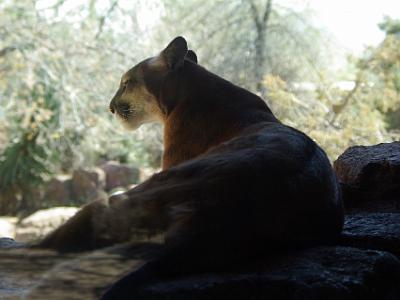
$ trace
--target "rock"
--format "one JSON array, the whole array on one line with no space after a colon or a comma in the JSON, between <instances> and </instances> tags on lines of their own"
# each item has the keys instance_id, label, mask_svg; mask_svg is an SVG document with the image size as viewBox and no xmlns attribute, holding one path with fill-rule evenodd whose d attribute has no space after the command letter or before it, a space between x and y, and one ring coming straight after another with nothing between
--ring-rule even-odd
<instances>
[{"instance_id":1,"label":"rock","mask_svg":"<svg viewBox=\"0 0 400 300\"><path fill-rule=\"evenodd\" d=\"M132 299L163 299L185 300L214 299L234 299L253 300L257 299L308 300L373 300L377 299L388 300L400 299L400 261L390 254L386 252L337 246L339 247L318 247L310 249L283 253L240 266L235 264L223 273L210 273L167 279L142 286L139 290L141 295L132 295ZM142 244L144 245L124 250L131 255L126 256L112 248L68 258L47 254L31 252L30 257L26 252L0 253L1 260L6 268L2 268L1 273L7 272L3 278L10 279L18 278L18 282L9 282L13 286L19 283L19 288L25 291L26 299L54 300L69 299L98 299L107 287L124 274L143 263L143 259L147 260L161 249L157 245Z\"/></svg>"},{"instance_id":2,"label":"rock","mask_svg":"<svg viewBox=\"0 0 400 300\"><path fill-rule=\"evenodd\" d=\"M120 164L119 162L114 161L110 161L100 166L106 175L106 183L105 190L109 191L117 187L126 187L132 184L137 182L139 179L139 169L135 167L132 167Z\"/></svg>"},{"instance_id":3,"label":"rock","mask_svg":"<svg viewBox=\"0 0 400 300\"><path fill-rule=\"evenodd\" d=\"M9 216L16 215L19 211L19 206L21 199L21 195L16 193L5 193L7 194L0 193L0 215L4 216L11 215Z\"/></svg>"},{"instance_id":4,"label":"rock","mask_svg":"<svg viewBox=\"0 0 400 300\"><path fill-rule=\"evenodd\" d=\"M9 300L13 299L38 300L98 300L106 287L136 266L143 263L143 259L148 259L151 252L159 250L159 245L147 243L143 245L137 245L133 251L126 245L84 253L62 253L41 249L18 249L11 251L0 249L0 259L1 263L0 274L0 299ZM130 256L124 255L128 251L135 254Z\"/></svg>"},{"instance_id":5,"label":"rock","mask_svg":"<svg viewBox=\"0 0 400 300\"><path fill-rule=\"evenodd\" d=\"M5 300L32 300L24 294L27 292L38 283L43 275L46 271L62 261L65 261L65 256L44 249L36 250L25 248L13 249L0 249L0 259L1 263L0 274L0 299ZM53 299L50 297L45 297L42 299Z\"/></svg>"},{"instance_id":6,"label":"rock","mask_svg":"<svg viewBox=\"0 0 400 300\"><path fill-rule=\"evenodd\" d=\"M105 174L103 170L99 168L95 168L88 170L82 169L74 170L72 178L72 184L74 199L78 203L83 204L88 202L94 200L102 195L102 191L105 187Z\"/></svg>"},{"instance_id":7,"label":"rock","mask_svg":"<svg viewBox=\"0 0 400 300\"><path fill-rule=\"evenodd\" d=\"M20 242L30 242L38 239L46 235L56 228L61 225L71 217L79 210L75 207L56 207L54 208L40 210L29 216L21 221L18 225L16 231L15 239Z\"/></svg>"},{"instance_id":8,"label":"rock","mask_svg":"<svg viewBox=\"0 0 400 300\"><path fill-rule=\"evenodd\" d=\"M176 300L185 299L197 300L204 299L274 299L297 300L303 299L314 300L320 299L343 300L400 299L400 261L392 255L386 252L345 247L319 247L311 249L285 254L258 261L240 270L226 272L222 274L210 274L196 275L162 281L143 286L139 290L140 295L135 295L131 298L138 299L172 299Z\"/></svg>"},{"instance_id":9,"label":"rock","mask_svg":"<svg viewBox=\"0 0 400 300\"><path fill-rule=\"evenodd\" d=\"M13 238L15 237L15 232L16 222L19 220L15 217L0 217L0 237L4 237Z\"/></svg>"},{"instance_id":10,"label":"rock","mask_svg":"<svg viewBox=\"0 0 400 300\"><path fill-rule=\"evenodd\" d=\"M47 184L45 193L42 201L45 205L52 206L56 205L57 206L70 204L74 197L72 189L72 177L68 175L60 175L51 179L49 183Z\"/></svg>"},{"instance_id":11,"label":"rock","mask_svg":"<svg viewBox=\"0 0 400 300\"><path fill-rule=\"evenodd\" d=\"M372 146L356 146L348 148L334 163L334 168L339 179L342 185L345 205L353 206L364 201L374 201L393 200L400 203L400 142L394 142L392 143L384 143Z\"/></svg>"},{"instance_id":12,"label":"rock","mask_svg":"<svg viewBox=\"0 0 400 300\"><path fill-rule=\"evenodd\" d=\"M162 170L158 168L158 169L151 168L147 167L140 169L139 182L142 182L148 179L153 175L158 172L162 171Z\"/></svg>"},{"instance_id":13,"label":"rock","mask_svg":"<svg viewBox=\"0 0 400 300\"><path fill-rule=\"evenodd\" d=\"M8 249L17 248L21 248L25 246L25 244L17 242L14 239L10 238L0 238L0 249Z\"/></svg>"},{"instance_id":14,"label":"rock","mask_svg":"<svg viewBox=\"0 0 400 300\"><path fill-rule=\"evenodd\" d=\"M342 240L342 244L361 248L385 250L394 254L398 257L400 257L400 213L374 213L370 214L355 214L346 216L344 230Z\"/></svg>"}]
</instances>

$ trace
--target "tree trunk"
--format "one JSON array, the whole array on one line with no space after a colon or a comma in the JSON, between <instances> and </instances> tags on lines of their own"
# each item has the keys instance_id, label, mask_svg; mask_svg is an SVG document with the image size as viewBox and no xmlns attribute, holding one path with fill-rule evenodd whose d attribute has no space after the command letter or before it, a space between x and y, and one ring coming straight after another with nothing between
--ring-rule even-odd
<instances>
[{"instance_id":1,"label":"tree trunk","mask_svg":"<svg viewBox=\"0 0 400 300\"><path fill-rule=\"evenodd\" d=\"M259 15L257 7L254 0L248 0L249 2L256 31L255 49L254 66L254 73L257 81L256 84L256 90L263 95L265 93L265 89L263 83L263 78L265 74L266 56L265 57L266 45L266 40L268 27L268 23L272 9L272 0L267 0L264 10Z\"/></svg>"}]
</instances>

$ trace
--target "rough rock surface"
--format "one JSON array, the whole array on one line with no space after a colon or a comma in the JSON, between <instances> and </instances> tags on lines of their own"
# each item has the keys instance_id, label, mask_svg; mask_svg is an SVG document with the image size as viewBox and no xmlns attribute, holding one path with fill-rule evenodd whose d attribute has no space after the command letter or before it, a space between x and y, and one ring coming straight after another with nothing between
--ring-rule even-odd
<instances>
[{"instance_id":1,"label":"rough rock surface","mask_svg":"<svg viewBox=\"0 0 400 300\"><path fill-rule=\"evenodd\" d=\"M400 213L368 213L370 214L361 213L346 216L342 242L346 245L362 248L371 249L376 249L388 251L400 258Z\"/></svg>"},{"instance_id":2,"label":"rough rock surface","mask_svg":"<svg viewBox=\"0 0 400 300\"><path fill-rule=\"evenodd\" d=\"M42 237L49 233L56 228L61 225L71 217L79 210L75 207L55 207L48 209L40 210L22 220L21 221L16 228L15 239L20 242L30 242Z\"/></svg>"},{"instance_id":3,"label":"rough rock surface","mask_svg":"<svg viewBox=\"0 0 400 300\"><path fill-rule=\"evenodd\" d=\"M147 287L142 288L141 294L134 299L197 299L300 299L333 299L343 300L350 299L399 299L400 293L398 286L400 279L400 261L390 254L378 251L368 251L347 247L320 247L268 258L245 267L241 272L228 272L224 274L206 274L153 284Z\"/></svg>"},{"instance_id":4,"label":"rough rock surface","mask_svg":"<svg viewBox=\"0 0 400 300\"><path fill-rule=\"evenodd\" d=\"M97 300L107 287L128 271L149 258L161 247L157 243L143 243L139 245L125 245L83 254L61 254L50 250L28 249L0 250L0 300L16 300L20 299L29 300Z\"/></svg>"},{"instance_id":5,"label":"rough rock surface","mask_svg":"<svg viewBox=\"0 0 400 300\"><path fill-rule=\"evenodd\" d=\"M372 146L356 146L348 148L334 163L334 168L342 185L345 202L345 204L352 206L361 201L372 201L393 200L399 203L400 199L400 142L394 142L392 143L384 143Z\"/></svg>"},{"instance_id":6,"label":"rough rock surface","mask_svg":"<svg viewBox=\"0 0 400 300\"><path fill-rule=\"evenodd\" d=\"M74 197L72 190L72 177L68 175L60 175L51 179L49 183L47 184L46 188L42 202L48 205L66 205L72 201Z\"/></svg>"},{"instance_id":7,"label":"rough rock surface","mask_svg":"<svg viewBox=\"0 0 400 300\"><path fill-rule=\"evenodd\" d=\"M106 178L106 183L105 188L107 192L117 187L127 187L132 184L137 182L139 179L139 174L140 172L138 168L120 164L119 162L113 161L109 161L99 167L105 172Z\"/></svg>"},{"instance_id":8,"label":"rough rock surface","mask_svg":"<svg viewBox=\"0 0 400 300\"><path fill-rule=\"evenodd\" d=\"M73 172L72 180L72 184L74 200L79 203L83 204L100 197L103 197L104 192L103 192L105 185L105 175L104 171L99 168L94 168L89 170L83 169L78 169Z\"/></svg>"},{"instance_id":9,"label":"rough rock surface","mask_svg":"<svg viewBox=\"0 0 400 300\"><path fill-rule=\"evenodd\" d=\"M302 299L315 300L319 299L340 300L399 299L400 293L398 286L400 279L400 261L390 254L386 252L337 246L339 247L320 247L276 255L241 266L235 266L223 273L203 274L159 282L140 288L141 294L133 299L247 299ZM148 259L150 251L157 251L157 246L144 245L128 250L132 254L128 257L118 250L98 251L78 257L61 255L51 252L41 252L31 250L28 256L23 249L5 253L0 251L0 261L2 261L1 278L9 282L6 289L0 280L0 296L8 295L5 299L21 299L19 295L24 295L26 299L54 300L69 299L98 299L99 295L117 278L141 263L143 259ZM13 285L9 285L11 278Z\"/></svg>"}]
</instances>

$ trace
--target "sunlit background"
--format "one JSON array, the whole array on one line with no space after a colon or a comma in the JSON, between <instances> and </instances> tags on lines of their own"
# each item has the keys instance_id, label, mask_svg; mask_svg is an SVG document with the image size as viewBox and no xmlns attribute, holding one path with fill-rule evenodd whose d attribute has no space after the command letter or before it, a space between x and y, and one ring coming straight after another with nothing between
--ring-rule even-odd
<instances>
[{"instance_id":1,"label":"sunlit background","mask_svg":"<svg viewBox=\"0 0 400 300\"><path fill-rule=\"evenodd\" d=\"M124 166L135 167L147 174L159 167L162 153L162 137L160 126L156 124L145 125L134 133L125 131L108 111L108 104L119 83L122 73L144 58L157 54L174 36L183 35L198 55L199 63L215 73L262 96L282 121L307 133L325 149L333 162L350 145L366 145L399 139L400 119L400 2L396 0L364 1L286 0L100 0L0 0L0 215L27 214L40 208L61 205L56 195L48 195L56 180L66 190L71 184L71 175L79 169L91 170L113 160ZM84 194L78 197L72 192L64 196L63 205L80 205L91 200L92 194ZM110 194L114 190L109 188L104 191ZM144 175L134 181L143 180Z\"/></svg>"}]
</instances>

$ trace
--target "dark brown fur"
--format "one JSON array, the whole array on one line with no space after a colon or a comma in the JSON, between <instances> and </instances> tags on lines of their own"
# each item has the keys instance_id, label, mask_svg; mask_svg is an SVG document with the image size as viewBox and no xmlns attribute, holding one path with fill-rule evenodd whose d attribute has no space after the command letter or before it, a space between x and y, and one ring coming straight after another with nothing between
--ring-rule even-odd
<instances>
[{"instance_id":1,"label":"dark brown fur","mask_svg":"<svg viewBox=\"0 0 400 300\"><path fill-rule=\"evenodd\" d=\"M211 73L197 64L194 52L188 52L184 38L176 38L160 55L144 61L127 72L122 79L120 88L110 105L110 110L118 115L128 127L136 128L145 122L157 118L164 124L164 145L163 170L142 184L126 193L126 199L104 208L101 214L91 213L92 223L89 231L91 246L108 242L118 242L128 238L133 230L144 228L167 230L164 255L147 264L115 284L102 299L140 299L138 286L157 278L223 268L231 262L281 247L306 246L335 239L343 228L343 213L339 187L329 162L323 150L304 134L279 122L261 98ZM55 248L68 248L69 239L66 245L57 244ZM83 222L78 218L70 223Z\"/></svg>"}]
</instances>

